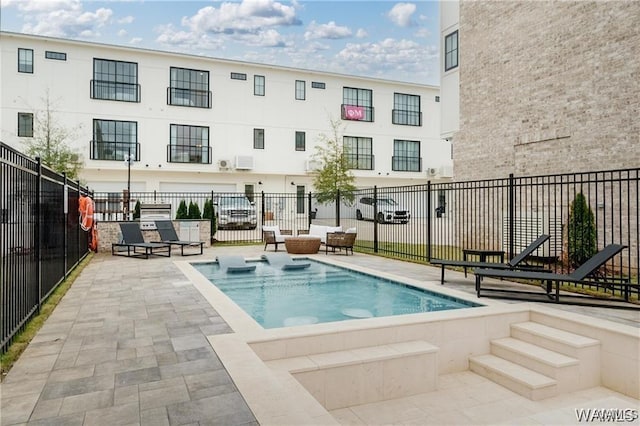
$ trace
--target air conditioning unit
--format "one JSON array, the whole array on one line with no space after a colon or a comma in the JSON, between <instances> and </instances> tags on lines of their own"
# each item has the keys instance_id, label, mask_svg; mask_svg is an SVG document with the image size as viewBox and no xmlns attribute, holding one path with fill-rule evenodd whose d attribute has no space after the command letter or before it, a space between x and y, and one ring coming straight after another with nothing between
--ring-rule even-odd
<instances>
[{"instance_id":1,"label":"air conditioning unit","mask_svg":"<svg viewBox=\"0 0 640 426\"><path fill-rule=\"evenodd\" d=\"M435 168L427 168L427 174L430 176L435 176L437 173L437 169Z\"/></svg>"},{"instance_id":2,"label":"air conditioning unit","mask_svg":"<svg viewBox=\"0 0 640 426\"><path fill-rule=\"evenodd\" d=\"M305 163L305 170L309 172L312 172L320 169L321 168L321 164L319 161L313 160L307 160Z\"/></svg>"},{"instance_id":3,"label":"air conditioning unit","mask_svg":"<svg viewBox=\"0 0 640 426\"><path fill-rule=\"evenodd\" d=\"M219 160L218 163L220 169L227 169L231 167L231 163L230 160L221 159L223 160Z\"/></svg>"},{"instance_id":4,"label":"air conditioning unit","mask_svg":"<svg viewBox=\"0 0 640 426\"><path fill-rule=\"evenodd\" d=\"M236 156L236 161L235 168L241 170L249 170L254 168L254 157L252 156Z\"/></svg>"}]
</instances>

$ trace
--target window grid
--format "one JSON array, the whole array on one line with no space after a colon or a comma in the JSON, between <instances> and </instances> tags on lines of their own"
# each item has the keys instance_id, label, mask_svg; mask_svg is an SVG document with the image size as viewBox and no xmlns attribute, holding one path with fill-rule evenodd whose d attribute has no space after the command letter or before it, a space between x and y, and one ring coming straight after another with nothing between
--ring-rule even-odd
<instances>
[{"instance_id":1,"label":"window grid","mask_svg":"<svg viewBox=\"0 0 640 426\"><path fill-rule=\"evenodd\" d=\"M311 85L312 88L319 89L326 89L326 84L323 82L312 82Z\"/></svg>"},{"instance_id":2,"label":"window grid","mask_svg":"<svg viewBox=\"0 0 640 426\"><path fill-rule=\"evenodd\" d=\"M67 59L67 57L66 53L60 52L49 51L45 51L45 58L48 59L64 61L68 60Z\"/></svg>"},{"instance_id":3,"label":"window grid","mask_svg":"<svg viewBox=\"0 0 640 426\"><path fill-rule=\"evenodd\" d=\"M18 112L18 137L33 137L33 113L22 113Z\"/></svg>"},{"instance_id":4,"label":"window grid","mask_svg":"<svg viewBox=\"0 0 640 426\"><path fill-rule=\"evenodd\" d=\"M295 134L295 150L298 151L305 151L306 149L306 132L296 131Z\"/></svg>"},{"instance_id":5,"label":"window grid","mask_svg":"<svg viewBox=\"0 0 640 426\"><path fill-rule=\"evenodd\" d=\"M192 163L210 163L209 131L209 127L171 124L170 130L169 162Z\"/></svg>"},{"instance_id":6,"label":"window grid","mask_svg":"<svg viewBox=\"0 0 640 426\"><path fill-rule=\"evenodd\" d=\"M343 105L362 107L364 115L360 120L361 121L373 122L373 91L369 89L363 89L347 87L343 87ZM346 119L344 107L342 113L342 118Z\"/></svg>"},{"instance_id":7,"label":"window grid","mask_svg":"<svg viewBox=\"0 0 640 426\"><path fill-rule=\"evenodd\" d=\"M400 93L394 93L394 107L392 117L392 123L394 124L416 126L421 126L421 107L420 96Z\"/></svg>"},{"instance_id":8,"label":"window grid","mask_svg":"<svg viewBox=\"0 0 640 426\"><path fill-rule=\"evenodd\" d=\"M138 77L137 73L138 65L137 63L94 58L94 78L92 82L92 92L91 97L97 99L132 102L140 102L140 88L138 84Z\"/></svg>"},{"instance_id":9,"label":"window grid","mask_svg":"<svg viewBox=\"0 0 640 426\"><path fill-rule=\"evenodd\" d=\"M247 75L244 73L231 72L230 77L231 79L240 80L245 80L247 79Z\"/></svg>"},{"instance_id":10,"label":"window grid","mask_svg":"<svg viewBox=\"0 0 640 426\"><path fill-rule=\"evenodd\" d=\"M209 71L189 69L174 67L170 67L170 87L168 105L187 106L205 108L211 108L209 85Z\"/></svg>"},{"instance_id":11,"label":"window grid","mask_svg":"<svg viewBox=\"0 0 640 426\"><path fill-rule=\"evenodd\" d=\"M137 122L93 119L93 136L91 158L98 160L106 160L123 161L126 155L131 154L136 162L140 160L139 156L137 139Z\"/></svg>"},{"instance_id":12,"label":"window grid","mask_svg":"<svg viewBox=\"0 0 640 426\"><path fill-rule=\"evenodd\" d=\"M398 171L421 172L420 146L420 141L402 140L394 140L394 154L392 160L392 171Z\"/></svg>"},{"instance_id":13,"label":"window grid","mask_svg":"<svg viewBox=\"0 0 640 426\"><path fill-rule=\"evenodd\" d=\"M34 69L33 60L34 62L33 50L31 49L18 48L18 72L25 73L33 73Z\"/></svg>"},{"instance_id":14,"label":"window grid","mask_svg":"<svg viewBox=\"0 0 640 426\"><path fill-rule=\"evenodd\" d=\"M265 96L265 76L259 75L254 75L254 95L259 96Z\"/></svg>"},{"instance_id":15,"label":"window grid","mask_svg":"<svg viewBox=\"0 0 640 426\"><path fill-rule=\"evenodd\" d=\"M302 80L296 80L295 85L295 99L298 100L305 100L306 96L306 82Z\"/></svg>"},{"instance_id":16,"label":"window grid","mask_svg":"<svg viewBox=\"0 0 640 426\"><path fill-rule=\"evenodd\" d=\"M458 66L458 30L446 36L445 37L445 72Z\"/></svg>"},{"instance_id":17,"label":"window grid","mask_svg":"<svg viewBox=\"0 0 640 426\"><path fill-rule=\"evenodd\" d=\"M374 158L372 152L372 138L344 136L343 141L343 145L345 150L345 154L348 160L350 168L362 170L373 170L373 160Z\"/></svg>"},{"instance_id":18,"label":"window grid","mask_svg":"<svg viewBox=\"0 0 640 426\"><path fill-rule=\"evenodd\" d=\"M254 149L264 149L264 129L260 129L256 128L254 130Z\"/></svg>"}]
</instances>

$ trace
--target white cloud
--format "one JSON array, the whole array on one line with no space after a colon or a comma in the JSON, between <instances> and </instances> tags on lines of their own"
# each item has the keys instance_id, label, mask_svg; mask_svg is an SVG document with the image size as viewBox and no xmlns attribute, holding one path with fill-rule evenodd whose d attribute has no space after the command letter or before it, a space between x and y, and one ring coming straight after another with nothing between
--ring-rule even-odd
<instances>
[{"instance_id":1,"label":"white cloud","mask_svg":"<svg viewBox=\"0 0 640 426\"><path fill-rule=\"evenodd\" d=\"M424 27L419 29L415 32L415 36L418 37L422 38L426 38L430 37L432 33L430 32L428 28L424 28Z\"/></svg>"},{"instance_id":2,"label":"white cloud","mask_svg":"<svg viewBox=\"0 0 640 426\"><path fill-rule=\"evenodd\" d=\"M123 29L122 29L118 31L117 35L120 37L125 37L127 35L127 31Z\"/></svg>"},{"instance_id":3,"label":"white cloud","mask_svg":"<svg viewBox=\"0 0 640 426\"><path fill-rule=\"evenodd\" d=\"M326 24L318 24L313 20L309 25L304 35L305 40L324 39L341 39L350 37L352 34L351 30L347 27L343 26L338 26L333 20Z\"/></svg>"},{"instance_id":4,"label":"white cloud","mask_svg":"<svg viewBox=\"0 0 640 426\"><path fill-rule=\"evenodd\" d=\"M133 16L129 15L118 20L117 22L120 24L129 24L133 23L135 19Z\"/></svg>"},{"instance_id":5,"label":"white cloud","mask_svg":"<svg viewBox=\"0 0 640 426\"><path fill-rule=\"evenodd\" d=\"M170 24L165 26L161 26L155 29L159 34L155 41L158 43L173 50L177 48L182 51L195 50L214 50L221 49L224 45L224 39L220 37L213 38L209 37L205 34L199 35L193 32L178 30L177 31L173 25Z\"/></svg>"},{"instance_id":6,"label":"white cloud","mask_svg":"<svg viewBox=\"0 0 640 426\"><path fill-rule=\"evenodd\" d=\"M17 7L20 11L33 13L34 12L48 12L61 9L76 10L81 10L82 6L79 0L2 0L2 7Z\"/></svg>"},{"instance_id":7,"label":"white cloud","mask_svg":"<svg viewBox=\"0 0 640 426\"><path fill-rule=\"evenodd\" d=\"M139 37L133 37L129 42L129 44L134 45L141 43L143 39Z\"/></svg>"},{"instance_id":8,"label":"white cloud","mask_svg":"<svg viewBox=\"0 0 640 426\"><path fill-rule=\"evenodd\" d=\"M362 29L358 29L356 35L357 38L364 38L368 37L368 33L366 30Z\"/></svg>"},{"instance_id":9,"label":"white cloud","mask_svg":"<svg viewBox=\"0 0 640 426\"><path fill-rule=\"evenodd\" d=\"M416 9L416 5L412 3L397 3L387 14L388 18L395 24L401 27L407 27L413 24L412 20L412 16Z\"/></svg>"}]
</instances>

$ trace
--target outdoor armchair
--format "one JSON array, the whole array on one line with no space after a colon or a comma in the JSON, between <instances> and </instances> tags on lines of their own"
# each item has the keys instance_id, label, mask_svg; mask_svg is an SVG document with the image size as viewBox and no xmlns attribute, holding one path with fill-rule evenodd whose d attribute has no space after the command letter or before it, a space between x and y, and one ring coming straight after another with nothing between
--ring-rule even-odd
<instances>
[{"instance_id":1,"label":"outdoor armchair","mask_svg":"<svg viewBox=\"0 0 640 426\"><path fill-rule=\"evenodd\" d=\"M326 234L325 254L327 254L330 247L335 254L336 249L340 250L344 249L347 256L350 250L353 255L353 248L357 234L354 232L331 232Z\"/></svg>"},{"instance_id":2,"label":"outdoor armchair","mask_svg":"<svg viewBox=\"0 0 640 426\"><path fill-rule=\"evenodd\" d=\"M279 226L262 226L263 236L263 240L265 241L265 245L264 250L266 250L268 245L275 245L275 251L278 251L278 244L284 244L285 240L285 236L292 235L292 230L280 230Z\"/></svg>"}]
</instances>

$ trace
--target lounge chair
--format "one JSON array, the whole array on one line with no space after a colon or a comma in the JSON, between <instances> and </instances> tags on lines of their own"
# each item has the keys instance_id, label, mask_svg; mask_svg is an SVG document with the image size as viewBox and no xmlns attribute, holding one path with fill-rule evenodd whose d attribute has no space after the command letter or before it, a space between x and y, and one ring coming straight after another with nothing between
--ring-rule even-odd
<instances>
[{"instance_id":1,"label":"lounge chair","mask_svg":"<svg viewBox=\"0 0 640 426\"><path fill-rule=\"evenodd\" d=\"M301 261L295 261L286 253L269 253L267 254L263 254L261 257L267 261L271 266L278 267L285 270L294 269L302 269L310 267L311 264L309 262Z\"/></svg>"},{"instance_id":2,"label":"lounge chair","mask_svg":"<svg viewBox=\"0 0 640 426\"><path fill-rule=\"evenodd\" d=\"M122 242L112 243L112 255L118 255L122 256L143 258L148 259L151 255L171 257L171 247L168 243L152 242L145 242L143 235L138 223L134 222L120 223L120 227L122 235Z\"/></svg>"},{"instance_id":3,"label":"lounge chair","mask_svg":"<svg viewBox=\"0 0 640 426\"><path fill-rule=\"evenodd\" d=\"M445 266L452 266L463 267L465 271L465 277L467 268L487 268L511 270L515 269L530 270L536 270L542 272L542 267L531 265L527 263L527 258L544 243L550 238L549 235L545 235L543 234L530 244L521 252L509 261L505 263L479 262L460 260L436 259L431 259L429 263L436 265L441 265L441 284L444 285L445 279Z\"/></svg>"},{"instance_id":4,"label":"lounge chair","mask_svg":"<svg viewBox=\"0 0 640 426\"><path fill-rule=\"evenodd\" d=\"M622 280L612 280L602 279L594 276L598 269L612 258L622 251L626 246L618 244L610 244L597 253L570 274L560 274L556 273L527 270L507 270L491 268L483 268L475 269L475 283L477 296L481 298L481 285L483 277L492 277L504 279L519 279L539 281L544 284L544 289L548 298L556 302L560 302L560 283L564 282L573 283L581 283L586 282L589 278L601 285L608 286L625 286L629 287L629 283ZM489 288L485 288L486 291L498 291L511 293L538 294L533 292ZM555 282L555 294L551 293ZM628 292L627 290L625 300L628 300Z\"/></svg>"},{"instance_id":5,"label":"lounge chair","mask_svg":"<svg viewBox=\"0 0 640 426\"><path fill-rule=\"evenodd\" d=\"M226 271L227 273L248 272L254 271L256 269L256 265L251 265L247 264L244 258L240 256L232 255L227 255L223 256L217 256L216 260L219 264L222 270Z\"/></svg>"},{"instance_id":6,"label":"lounge chair","mask_svg":"<svg viewBox=\"0 0 640 426\"><path fill-rule=\"evenodd\" d=\"M181 251L181 256L198 255L203 254L203 248L204 242L200 241L185 241L179 239L172 222L168 220L159 220L155 221L156 227L160 236L161 242L169 244L172 246L179 246ZM199 246L199 252L187 253L186 255L184 252L185 247L189 248L193 247L197 249Z\"/></svg>"},{"instance_id":7,"label":"lounge chair","mask_svg":"<svg viewBox=\"0 0 640 426\"><path fill-rule=\"evenodd\" d=\"M347 256L350 250L353 256L353 248L357 234L355 231L348 230L347 232L329 232L326 234L325 253L326 255L330 247L335 254L336 248L340 250L344 249Z\"/></svg>"},{"instance_id":8,"label":"lounge chair","mask_svg":"<svg viewBox=\"0 0 640 426\"><path fill-rule=\"evenodd\" d=\"M284 244L286 235L292 235L292 230L280 230L279 226L262 226L263 234L263 238L265 242L265 246L264 251L269 244L275 245L275 251L278 251L278 244Z\"/></svg>"}]
</instances>

